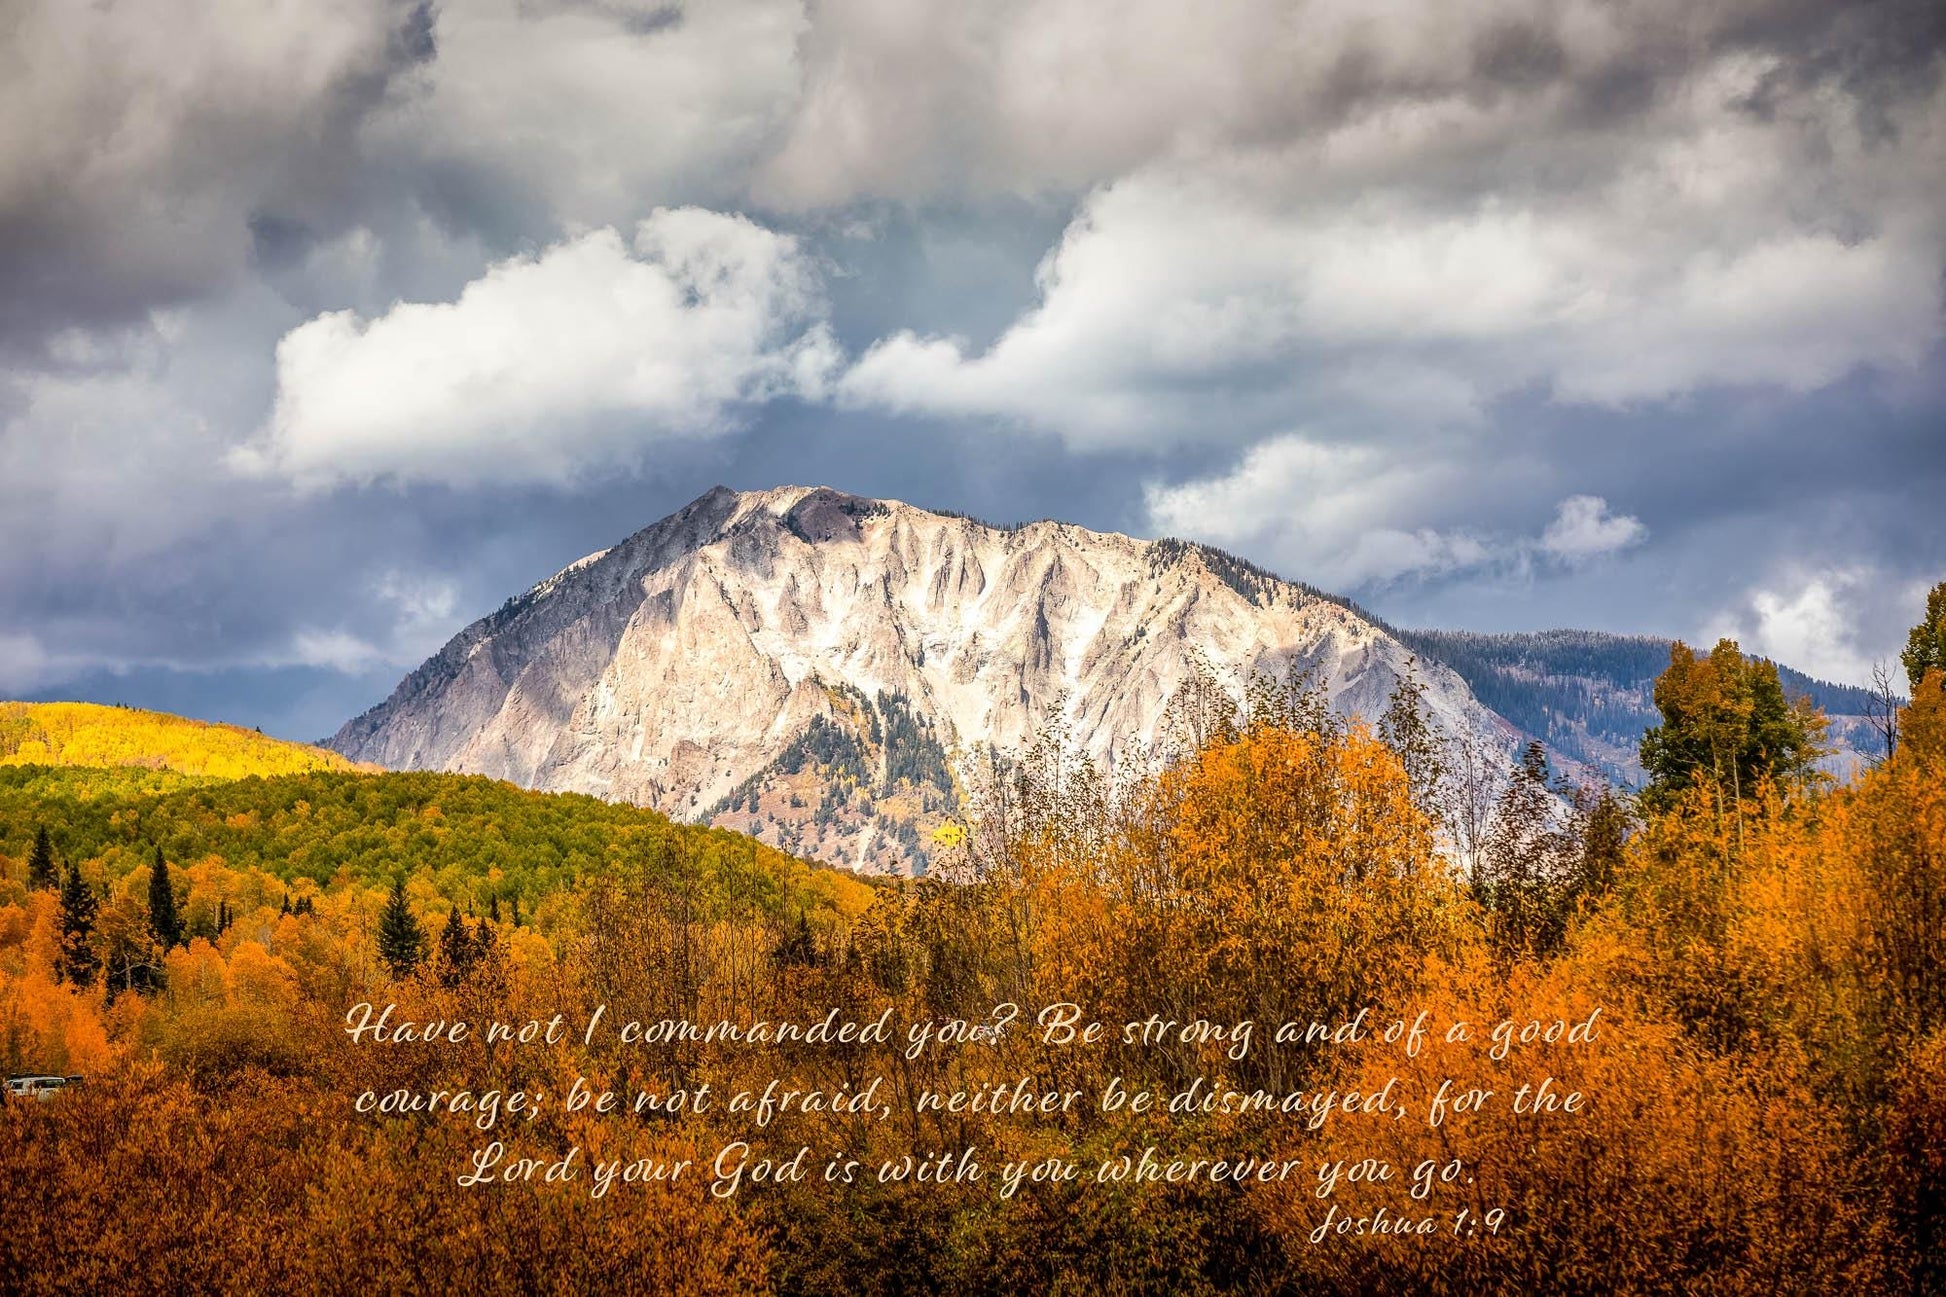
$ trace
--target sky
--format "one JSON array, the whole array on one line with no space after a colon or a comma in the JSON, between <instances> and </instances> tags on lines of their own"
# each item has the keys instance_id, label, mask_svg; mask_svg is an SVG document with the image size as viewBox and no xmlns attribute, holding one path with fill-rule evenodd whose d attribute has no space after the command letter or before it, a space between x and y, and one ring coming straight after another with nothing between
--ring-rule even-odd
<instances>
[{"instance_id":1,"label":"sky","mask_svg":"<svg viewBox=\"0 0 1946 1297\"><path fill-rule=\"evenodd\" d=\"M315 740L365 708L466 623L587 552L606 547L711 488L817 483L1010 522L1052 516L1100 529L1201 539L1358 601L1396 624L1496 631L1566 626L1739 642L1820 677L1859 682L1896 653L1946 555L1946 8L1913 0L1202 0L819 0L465 0L0 2L0 697L76 697L164 708Z\"/></svg>"}]
</instances>

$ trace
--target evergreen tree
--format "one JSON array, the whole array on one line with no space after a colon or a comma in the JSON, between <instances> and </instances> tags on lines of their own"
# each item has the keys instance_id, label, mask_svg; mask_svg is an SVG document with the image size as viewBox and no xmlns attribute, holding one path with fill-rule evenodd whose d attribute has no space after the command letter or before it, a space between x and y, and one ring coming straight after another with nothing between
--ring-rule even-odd
<instances>
[{"instance_id":1,"label":"evergreen tree","mask_svg":"<svg viewBox=\"0 0 1946 1297\"><path fill-rule=\"evenodd\" d=\"M403 978L411 975L423 961L423 929L411 910L405 892L404 881L402 876L396 880L390 896L381 913L378 934L379 953L396 977Z\"/></svg>"},{"instance_id":2,"label":"evergreen tree","mask_svg":"<svg viewBox=\"0 0 1946 1297\"><path fill-rule=\"evenodd\" d=\"M157 846L149 886L149 921L157 941L165 952L181 944L183 939L183 929L176 905L171 876L161 848Z\"/></svg>"},{"instance_id":3,"label":"evergreen tree","mask_svg":"<svg viewBox=\"0 0 1946 1297\"><path fill-rule=\"evenodd\" d=\"M459 906L449 908L448 917L439 939L439 974L441 982L450 988L462 984L472 967L477 955L474 939L460 913Z\"/></svg>"},{"instance_id":4,"label":"evergreen tree","mask_svg":"<svg viewBox=\"0 0 1946 1297\"><path fill-rule=\"evenodd\" d=\"M1447 769L1443 744L1426 717L1423 700L1425 688L1416 671L1416 660L1409 660L1407 668L1398 680L1379 723L1380 738L1398 758L1405 771L1414 803L1436 817L1441 812Z\"/></svg>"},{"instance_id":5,"label":"evergreen tree","mask_svg":"<svg viewBox=\"0 0 1946 1297\"><path fill-rule=\"evenodd\" d=\"M780 966L815 967L820 961L819 953L805 913L800 910L798 922L793 930L782 939L773 953L773 957Z\"/></svg>"},{"instance_id":6,"label":"evergreen tree","mask_svg":"<svg viewBox=\"0 0 1946 1297\"><path fill-rule=\"evenodd\" d=\"M1917 694L1928 672L1932 670L1946 671L1946 581L1933 586L1927 597L1924 619L1910 631L1907 647L1901 656L1913 695Z\"/></svg>"},{"instance_id":7,"label":"evergreen tree","mask_svg":"<svg viewBox=\"0 0 1946 1297\"><path fill-rule=\"evenodd\" d=\"M1496 808L1473 881L1475 897L1489 912L1489 930L1498 949L1514 957L1533 952L1546 953L1558 947L1565 933L1575 870L1581 858L1580 844L1568 827L1564 810L1551 791L1548 766L1542 745L1535 741L1528 746Z\"/></svg>"},{"instance_id":8,"label":"evergreen tree","mask_svg":"<svg viewBox=\"0 0 1946 1297\"><path fill-rule=\"evenodd\" d=\"M488 917L490 922L497 925L501 920L497 894L490 897Z\"/></svg>"},{"instance_id":9,"label":"evergreen tree","mask_svg":"<svg viewBox=\"0 0 1946 1297\"><path fill-rule=\"evenodd\" d=\"M77 867L69 863L60 893L62 937L58 957L60 977L81 986L90 985L101 962L93 946L93 935L100 903L93 889L83 880Z\"/></svg>"},{"instance_id":10,"label":"evergreen tree","mask_svg":"<svg viewBox=\"0 0 1946 1297\"><path fill-rule=\"evenodd\" d=\"M1621 867L1633 823L1628 805L1605 785L1592 800L1583 794L1576 799L1580 856L1573 886L1575 897L1599 898L1610 891Z\"/></svg>"},{"instance_id":11,"label":"evergreen tree","mask_svg":"<svg viewBox=\"0 0 1946 1297\"><path fill-rule=\"evenodd\" d=\"M280 911L280 916L288 916L292 914L292 909L290 897L288 891L283 895Z\"/></svg>"},{"instance_id":12,"label":"evergreen tree","mask_svg":"<svg viewBox=\"0 0 1946 1297\"><path fill-rule=\"evenodd\" d=\"M498 943L498 937L492 924L483 919L473 925L474 965L471 974L472 980L490 995L504 995L506 990L505 969Z\"/></svg>"},{"instance_id":13,"label":"evergreen tree","mask_svg":"<svg viewBox=\"0 0 1946 1297\"><path fill-rule=\"evenodd\" d=\"M50 837L47 828L43 825L38 827L28 861L28 886L37 890L55 887L59 881Z\"/></svg>"}]
</instances>

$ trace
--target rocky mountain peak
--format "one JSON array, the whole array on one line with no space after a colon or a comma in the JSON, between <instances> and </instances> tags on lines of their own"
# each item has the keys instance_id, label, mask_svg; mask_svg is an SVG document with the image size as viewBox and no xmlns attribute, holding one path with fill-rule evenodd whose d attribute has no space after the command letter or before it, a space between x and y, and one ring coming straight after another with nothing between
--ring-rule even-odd
<instances>
[{"instance_id":1,"label":"rocky mountain peak","mask_svg":"<svg viewBox=\"0 0 1946 1297\"><path fill-rule=\"evenodd\" d=\"M816 485L741 492L719 486L614 547L579 560L461 632L378 707L348 723L330 743L343 754L395 768L476 771L538 788L641 802L683 819L712 818L802 852L868 869L923 868L929 830L957 808L963 762L986 747L1019 749L1056 716L1101 761L1157 738L1168 705L1199 657L1241 680L1254 672L1312 671L1342 712L1377 716L1411 657L1406 647L1351 606L1203 545L1102 533L1051 520L1008 527ZM1515 734L1443 666L1420 666L1435 723L1510 748Z\"/></svg>"}]
</instances>

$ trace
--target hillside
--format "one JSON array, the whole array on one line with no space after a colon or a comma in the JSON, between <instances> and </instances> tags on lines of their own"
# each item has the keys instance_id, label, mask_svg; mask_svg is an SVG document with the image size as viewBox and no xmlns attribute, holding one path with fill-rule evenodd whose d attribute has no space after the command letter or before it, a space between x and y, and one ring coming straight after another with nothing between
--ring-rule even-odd
<instances>
[{"instance_id":1,"label":"hillside","mask_svg":"<svg viewBox=\"0 0 1946 1297\"><path fill-rule=\"evenodd\" d=\"M864 903L858 883L725 830L678 824L651 810L587 797L530 792L497 780L445 774L380 772L328 751L177 716L104 705L0 703L0 894L23 868L36 832L45 827L59 860L74 862L103 889L149 866L156 850L193 869L192 920L208 927L220 900L277 903L278 896L370 891L379 894L397 878L411 878L416 892L484 912L495 903L529 915L595 877L681 879L702 914L755 911L779 922L807 909L857 908Z\"/></svg>"},{"instance_id":2,"label":"hillside","mask_svg":"<svg viewBox=\"0 0 1946 1297\"><path fill-rule=\"evenodd\" d=\"M88 703L34 703L0 702L0 765L35 765L145 768L220 779L353 770L357 765L339 754L322 748L270 738L256 731L161 713Z\"/></svg>"},{"instance_id":3,"label":"hillside","mask_svg":"<svg viewBox=\"0 0 1946 1297\"><path fill-rule=\"evenodd\" d=\"M534 793L478 777L422 773L366 775L336 771L212 782L153 781L138 770L0 767L0 874L18 873L38 828L47 827L56 852L105 886L149 865L155 850L231 883L208 888L207 910L224 894L306 894L387 887L397 877L411 878L419 890L484 913L494 903L528 915L593 878L651 876L685 881L701 913L750 908L782 921L804 907L861 906L860 883L722 830L675 824L651 810L579 796Z\"/></svg>"},{"instance_id":4,"label":"hillside","mask_svg":"<svg viewBox=\"0 0 1946 1297\"><path fill-rule=\"evenodd\" d=\"M923 872L930 832L960 805L967 782L988 751L1019 751L1052 722L1104 764L1165 739L1170 706L1204 663L1236 690L1253 674L1309 673L1341 714L1376 718L1409 666L1411 651L1352 606L1198 544L1136 539L1048 520L1011 527L811 486L742 493L719 487L614 547L578 561L464 630L375 707L327 741L336 751L390 768L482 773L540 789L581 792L751 832L786 849L869 871ZM1458 674L1436 665L1422 671L1432 724L1511 754L1520 735L1475 699Z\"/></svg>"}]
</instances>

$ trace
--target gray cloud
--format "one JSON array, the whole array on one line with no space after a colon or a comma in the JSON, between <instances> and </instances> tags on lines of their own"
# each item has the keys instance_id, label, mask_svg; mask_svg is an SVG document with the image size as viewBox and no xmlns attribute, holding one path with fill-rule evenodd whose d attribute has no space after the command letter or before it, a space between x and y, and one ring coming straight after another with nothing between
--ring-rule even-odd
<instances>
[{"instance_id":1,"label":"gray cloud","mask_svg":"<svg viewBox=\"0 0 1946 1297\"><path fill-rule=\"evenodd\" d=\"M175 2L104 6L33 0L12 8L0 52L0 342L26 347L53 328L117 324L153 308L197 300L230 287L247 272L260 235L338 224L360 189L357 130L398 72L431 52L420 38L424 13L387 0L361 0L305 12L241 3Z\"/></svg>"}]
</instances>

